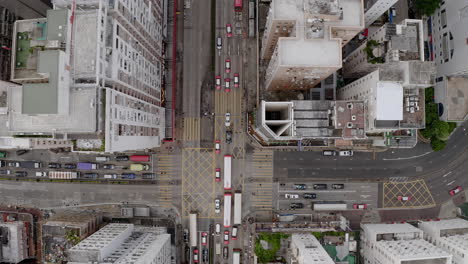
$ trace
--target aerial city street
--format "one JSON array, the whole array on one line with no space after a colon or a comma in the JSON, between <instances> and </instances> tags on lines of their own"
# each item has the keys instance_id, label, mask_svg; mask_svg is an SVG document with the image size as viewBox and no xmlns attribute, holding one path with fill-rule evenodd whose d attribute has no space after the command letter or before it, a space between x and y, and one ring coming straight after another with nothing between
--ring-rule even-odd
<instances>
[{"instance_id":1,"label":"aerial city street","mask_svg":"<svg viewBox=\"0 0 468 264\"><path fill-rule=\"evenodd\" d=\"M0 263L209 264L254 264L258 263L321 264L345 263L380 264L468 264L468 130L468 0L60 0L0 0L0 141Z\"/></svg>"}]
</instances>

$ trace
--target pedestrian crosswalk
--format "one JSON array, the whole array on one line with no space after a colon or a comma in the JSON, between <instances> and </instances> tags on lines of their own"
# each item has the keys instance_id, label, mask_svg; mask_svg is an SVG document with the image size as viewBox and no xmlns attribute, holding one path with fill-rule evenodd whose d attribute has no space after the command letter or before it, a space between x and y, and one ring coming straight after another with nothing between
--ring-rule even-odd
<instances>
[{"instance_id":1,"label":"pedestrian crosswalk","mask_svg":"<svg viewBox=\"0 0 468 264\"><path fill-rule=\"evenodd\" d=\"M273 207L273 151L256 150L253 154L250 162L252 167L251 168L252 172L251 176L248 180L249 191L251 195L251 211L271 211Z\"/></svg>"},{"instance_id":2,"label":"pedestrian crosswalk","mask_svg":"<svg viewBox=\"0 0 468 264\"><path fill-rule=\"evenodd\" d=\"M220 91L215 92L215 113L217 114L221 114L223 115L228 112L232 115L234 115L241 114L242 108L242 102L241 98L242 96L242 92L241 90L236 88L230 91L232 92L228 92Z\"/></svg>"},{"instance_id":3,"label":"pedestrian crosswalk","mask_svg":"<svg viewBox=\"0 0 468 264\"><path fill-rule=\"evenodd\" d=\"M186 141L199 141L200 139L200 118L189 117L185 117L187 118L184 118L183 136L183 140Z\"/></svg>"},{"instance_id":4,"label":"pedestrian crosswalk","mask_svg":"<svg viewBox=\"0 0 468 264\"><path fill-rule=\"evenodd\" d=\"M173 197L173 187L174 185L170 183L175 181L177 164L175 164L175 159L173 155L165 154L157 154L154 160L156 164L155 166L156 178L160 184L158 184L158 204L162 207L172 207Z\"/></svg>"}]
</instances>

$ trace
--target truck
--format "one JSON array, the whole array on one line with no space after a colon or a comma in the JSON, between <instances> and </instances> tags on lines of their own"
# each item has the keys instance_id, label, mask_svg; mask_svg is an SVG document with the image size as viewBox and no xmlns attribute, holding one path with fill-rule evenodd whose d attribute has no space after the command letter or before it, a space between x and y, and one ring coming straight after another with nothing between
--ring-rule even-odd
<instances>
[{"instance_id":1,"label":"truck","mask_svg":"<svg viewBox=\"0 0 468 264\"><path fill-rule=\"evenodd\" d=\"M242 222L242 215L241 217L242 209L242 193L238 192L237 191L234 195L234 216L233 221L234 225L240 225Z\"/></svg>"},{"instance_id":2,"label":"truck","mask_svg":"<svg viewBox=\"0 0 468 264\"><path fill-rule=\"evenodd\" d=\"M231 164L232 160L232 156L230 155L225 155L224 158L224 190L231 190L231 178L232 168Z\"/></svg>"},{"instance_id":3,"label":"truck","mask_svg":"<svg viewBox=\"0 0 468 264\"><path fill-rule=\"evenodd\" d=\"M77 169L80 170L94 170L98 169L98 168L97 164L93 163L89 163L82 162L78 163L77 164Z\"/></svg>"},{"instance_id":4,"label":"truck","mask_svg":"<svg viewBox=\"0 0 468 264\"><path fill-rule=\"evenodd\" d=\"M223 223L225 228L229 228L231 225L231 216L232 198L232 194L230 193L225 193L224 196L224 219Z\"/></svg>"},{"instance_id":5,"label":"truck","mask_svg":"<svg viewBox=\"0 0 468 264\"><path fill-rule=\"evenodd\" d=\"M141 171L145 170L146 171L150 169L149 165L145 164L131 164L130 166L130 170L133 171Z\"/></svg>"},{"instance_id":6,"label":"truck","mask_svg":"<svg viewBox=\"0 0 468 264\"><path fill-rule=\"evenodd\" d=\"M313 206L313 210L318 211L335 211L346 210L347 208L347 204L345 203L314 203Z\"/></svg>"},{"instance_id":7,"label":"truck","mask_svg":"<svg viewBox=\"0 0 468 264\"><path fill-rule=\"evenodd\" d=\"M137 162L150 162L151 160L151 156L149 155L134 155L130 156L130 161Z\"/></svg>"},{"instance_id":8,"label":"truck","mask_svg":"<svg viewBox=\"0 0 468 264\"><path fill-rule=\"evenodd\" d=\"M77 179L79 176L79 172L65 171L49 171L49 178L54 179Z\"/></svg>"},{"instance_id":9,"label":"truck","mask_svg":"<svg viewBox=\"0 0 468 264\"><path fill-rule=\"evenodd\" d=\"M189 221L190 227L189 225L190 231L190 246L192 247L196 247L197 245L197 213L195 212L191 212L189 216Z\"/></svg>"},{"instance_id":10,"label":"truck","mask_svg":"<svg viewBox=\"0 0 468 264\"><path fill-rule=\"evenodd\" d=\"M41 162L31 161L24 161L20 162L20 164L21 168L36 169L38 169L42 167L42 163Z\"/></svg>"},{"instance_id":11,"label":"truck","mask_svg":"<svg viewBox=\"0 0 468 264\"><path fill-rule=\"evenodd\" d=\"M221 244L220 243L216 243L215 250L216 255L220 255L221 253Z\"/></svg>"},{"instance_id":12,"label":"truck","mask_svg":"<svg viewBox=\"0 0 468 264\"><path fill-rule=\"evenodd\" d=\"M234 248L233 251L233 262L231 263L236 264L240 264L240 255L242 250L237 248Z\"/></svg>"}]
</instances>

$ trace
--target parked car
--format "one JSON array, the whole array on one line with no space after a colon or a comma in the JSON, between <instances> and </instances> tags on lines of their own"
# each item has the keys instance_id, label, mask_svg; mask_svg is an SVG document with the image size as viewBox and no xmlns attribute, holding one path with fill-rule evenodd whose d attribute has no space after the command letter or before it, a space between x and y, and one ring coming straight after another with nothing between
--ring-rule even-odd
<instances>
[{"instance_id":1,"label":"parked car","mask_svg":"<svg viewBox=\"0 0 468 264\"><path fill-rule=\"evenodd\" d=\"M353 151L351 150L341 150L343 151L339 151L339 156L353 156Z\"/></svg>"},{"instance_id":2,"label":"parked car","mask_svg":"<svg viewBox=\"0 0 468 264\"><path fill-rule=\"evenodd\" d=\"M232 35L232 25L230 24L226 24L226 27L227 37L232 37L233 33Z\"/></svg>"},{"instance_id":3,"label":"parked car","mask_svg":"<svg viewBox=\"0 0 468 264\"><path fill-rule=\"evenodd\" d=\"M47 177L47 172L35 172L35 176L38 177Z\"/></svg>"},{"instance_id":4,"label":"parked car","mask_svg":"<svg viewBox=\"0 0 468 264\"><path fill-rule=\"evenodd\" d=\"M21 149L23 150L18 150L16 151L16 155L19 156L23 155L29 152L29 150Z\"/></svg>"},{"instance_id":5,"label":"parked car","mask_svg":"<svg viewBox=\"0 0 468 264\"><path fill-rule=\"evenodd\" d=\"M216 44L218 50L222 49L222 38L221 37L217 37Z\"/></svg>"},{"instance_id":6,"label":"parked car","mask_svg":"<svg viewBox=\"0 0 468 264\"><path fill-rule=\"evenodd\" d=\"M226 247L223 247L223 259L227 260L229 257L229 252L228 247L224 246Z\"/></svg>"},{"instance_id":7,"label":"parked car","mask_svg":"<svg viewBox=\"0 0 468 264\"><path fill-rule=\"evenodd\" d=\"M290 206L291 209L302 209L304 207L302 203L291 203Z\"/></svg>"},{"instance_id":8,"label":"parked car","mask_svg":"<svg viewBox=\"0 0 468 264\"><path fill-rule=\"evenodd\" d=\"M208 249L204 248L202 251L202 258L203 262L208 262Z\"/></svg>"},{"instance_id":9,"label":"parked car","mask_svg":"<svg viewBox=\"0 0 468 264\"><path fill-rule=\"evenodd\" d=\"M327 184L314 184L313 187L313 189L318 190L323 190L327 189Z\"/></svg>"},{"instance_id":10,"label":"parked car","mask_svg":"<svg viewBox=\"0 0 468 264\"><path fill-rule=\"evenodd\" d=\"M102 167L102 169L114 169L115 167L115 165L111 164L103 164Z\"/></svg>"},{"instance_id":11,"label":"parked car","mask_svg":"<svg viewBox=\"0 0 468 264\"><path fill-rule=\"evenodd\" d=\"M143 173L142 176L143 179L153 179L155 178L155 174L153 173Z\"/></svg>"},{"instance_id":12,"label":"parked car","mask_svg":"<svg viewBox=\"0 0 468 264\"><path fill-rule=\"evenodd\" d=\"M202 232L201 237L201 244L203 245L207 245L207 236L208 236L207 232Z\"/></svg>"},{"instance_id":13,"label":"parked car","mask_svg":"<svg viewBox=\"0 0 468 264\"><path fill-rule=\"evenodd\" d=\"M220 199L215 199L215 213L220 213Z\"/></svg>"},{"instance_id":14,"label":"parked car","mask_svg":"<svg viewBox=\"0 0 468 264\"><path fill-rule=\"evenodd\" d=\"M236 226L234 226L232 230L231 239L233 240L237 240L238 227Z\"/></svg>"},{"instance_id":15,"label":"parked car","mask_svg":"<svg viewBox=\"0 0 468 264\"><path fill-rule=\"evenodd\" d=\"M48 168L55 169L59 169L61 168L61 164L57 163L49 163L48 166Z\"/></svg>"},{"instance_id":16,"label":"parked car","mask_svg":"<svg viewBox=\"0 0 468 264\"><path fill-rule=\"evenodd\" d=\"M220 177L221 171L221 169L220 168L216 168L215 171L215 180L216 182L220 182L221 180L221 175Z\"/></svg>"},{"instance_id":17,"label":"parked car","mask_svg":"<svg viewBox=\"0 0 468 264\"><path fill-rule=\"evenodd\" d=\"M367 204L353 204L353 208L356 209L367 209Z\"/></svg>"},{"instance_id":18,"label":"parked car","mask_svg":"<svg viewBox=\"0 0 468 264\"><path fill-rule=\"evenodd\" d=\"M234 87L237 88L239 87L239 74L235 73L237 74L234 74L234 82L233 80L234 84Z\"/></svg>"},{"instance_id":19,"label":"parked car","mask_svg":"<svg viewBox=\"0 0 468 264\"><path fill-rule=\"evenodd\" d=\"M105 162L110 160L110 157L106 156L99 156L94 159L98 162Z\"/></svg>"},{"instance_id":20,"label":"parked car","mask_svg":"<svg viewBox=\"0 0 468 264\"><path fill-rule=\"evenodd\" d=\"M226 230L224 232L224 242L223 240L224 244L229 244L229 232L230 231Z\"/></svg>"},{"instance_id":21,"label":"parked car","mask_svg":"<svg viewBox=\"0 0 468 264\"><path fill-rule=\"evenodd\" d=\"M106 179L117 179L117 174L105 174L104 177Z\"/></svg>"},{"instance_id":22,"label":"parked car","mask_svg":"<svg viewBox=\"0 0 468 264\"><path fill-rule=\"evenodd\" d=\"M215 143L215 153L218 154L220 153L220 142L221 144L220 140L216 140Z\"/></svg>"},{"instance_id":23,"label":"parked car","mask_svg":"<svg viewBox=\"0 0 468 264\"><path fill-rule=\"evenodd\" d=\"M232 81L228 78L225 78L225 92L229 92L231 91L230 86L230 81Z\"/></svg>"},{"instance_id":24,"label":"parked car","mask_svg":"<svg viewBox=\"0 0 468 264\"><path fill-rule=\"evenodd\" d=\"M221 90L221 75L220 77L219 75L215 77L215 86L216 90Z\"/></svg>"},{"instance_id":25,"label":"parked car","mask_svg":"<svg viewBox=\"0 0 468 264\"><path fill-rule=\"evenodd\" d=\"M98 178L98 174L96 173L84 173L83 176L83 178L91 179L95 179Z\"/></svg>"},{"instance_id":26,"label":"parked car","mask_svg":"<svg viewBox=\"0 0 468 264\"><path fill-rule=\"evenodd\" d=\"M188 229L184 229L183 234L183 239L185 243L186 241L186 244L189 240L189 233Z\"/></svg>"},{"instance_id":27,"label":"parked car","mask_svg":"<svg viewBox=\"0 0 468 264\"><path fill-rule=\"evenodd\" d=\"M220 234L221 226L218 222L215 226L215 231L218 236Z\"/></svg>"},{"instance_id":28,"label":"parked car","mask_svg":"<svg viewBox=\"0 0 468 264\"><path fill-rule=\"evenodd\" d=\"M194 248L193 253L193 262L195 263L199 263L199 252L198 248Z\"/></svg>"},{"instance_id":29,"label":"parked car","mask_svg":"<svg viewBox=\"0 0 468 264\"><path fill-rule=\"evenodd\" d=\"M285 198L288 199L299 199L299 195L297 194L285 194Z\"/></svg>"},{"instance_id":30,"label":"parked car","mask_svg":"<svg viewBox=\"0 0 468 264\"><path fill-rule=\"evenodd\" d=\"M225 62L225 73L230 73L231 71L231 61L230 59L226 59Z\"/></svg>"},{"instance_id":31,"label":"parked car","mask_svg":"<svg viewBox=\"0 0 468 264\"><path fill-rule=\"evenodd\" d=\"M411 200L412 197L410 196L404 196L400 195L396 198L400 201L407 201Z\"/></svg>"},{"instance_id":32,"label":"parked car","mask_svg":"<svg viewBox=\"0 0 468 264\"><path fill-rule=\"evenodd\" d=\"M25 171L16 171L15 173L16 177L25 177L29 174Z\"/></svg>"},{"instance_id":33,"label":"parked car","mask_svg":"<svg viewBox=\"0 0 468 264\"><path fill-rule=\"evenodd\" d=\"M11 167L20 168L20 163L18 162L8 162L8 167Z\"/></svg>"},{"instance_id":34,"label":"parked car","mask_svg":"<svg viewBox=\"0 0 468 264\"><path fill-rule=\"evenodd\" d=\"M129 160L129 156L125 155L118 155L120 156L116 156L115 159L117 161L127 161Z\"/></svg>"},{"instance_id":35,"label":"parked car","mask_svg":"<svg viewBox=\"0 0 468 264\"><path fill-rule=\"evenodd\" d=\"M303 190L307 189L307 185L305 184L294 184L293 187L294 189L299 190Z\"/></svg>"},{"instance_id":36,"label":"parked car","mask_svg":"<svg viewBox=\"0 0 468 264\"><path fill-rule=\"evenodd\" d=\"M458 186L453 189L449 191L449 193L452 197L453 196L457 194L462 191L462 187L460 186Z\"/></svg>"},{"instance_id":37,"label":"parked car","mask_svg":"<svg viewBox=\"0 0 468 264\"><path fill-rule=\"evenodd\" d=\"M344 189L344 184L332 184L332 189Z\"/></svg>"},{"instance_id":38,"label":"parked car","mask_svg":"<svg viewBox=\"0 0 468 264\"><path fill-rule=\"evenodd\" d=\"M231 144L232 142L232 131L228 130L226 132L226 142L227 144Z\"/></svg>"},{"instance_id":39,"label":"parked car","mask_svg":"<svg viewBox=\"0 0 468 264\"><path fill-rule=\"evenodd\" d=\"M231 114L229 113L225 113L225 126L228 127L231 125L230 118L231 120Z\"/></svg>"},{"instance_id":40,"label":"parked car","mask_svg":"<svg viewBox=\"0 0 468 264\"><path fill-rule=\"evenodd\" d=\"M336 154L336 151L332 150L323 150L322 155L325 156L336 156L337 152Z\"/></svg>"},{"instance_id":41,"label":"parked car","mask_svg":"<svg viewBox=\"0 0 468 264\"><path fill-rule=\"evenodd\" d=\"M304 193L303 196L304 199L316 199L317 197L316 193Z\"/></svg>"},{"instance_id":42,"label":"parked car","mask_svg":"<svg viewBox=\"0 0 468 264\"><path fill-rule=\"evenodd\" d=\"M6 175L10 175L11 173L11 171L9 170L0 170L0 174Z\"/></svg>"},{"instance_id":43,"label":"parked car","mask_svg":"<svg viewBox=\"0 0 468 264\"><path fill-rule=\"evenodd\" d=\"M64 164L64 168L67 169L76 169L77 166L74 164Z\"/></svg>"}]
</instances>

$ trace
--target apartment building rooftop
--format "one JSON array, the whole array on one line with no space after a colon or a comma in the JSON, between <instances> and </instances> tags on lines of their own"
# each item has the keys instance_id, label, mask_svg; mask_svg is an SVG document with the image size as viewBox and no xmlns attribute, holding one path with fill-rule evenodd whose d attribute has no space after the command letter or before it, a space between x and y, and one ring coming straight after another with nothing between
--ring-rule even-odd
<instances>
[{"instance_id":1,"label":"apartment building rooftop","mask_svg":"<svg viewBox=\"0 0 468 264\"><path fill-rule=\"evenodd\" d=\"M315 236L309 233L294 233L291 237L291 246L292 254L294 257L292 263L305 264L311 263L318 264L331 264L335 263L328 254L317 239L316 240Z\"/></svg>"}]
</instances>

